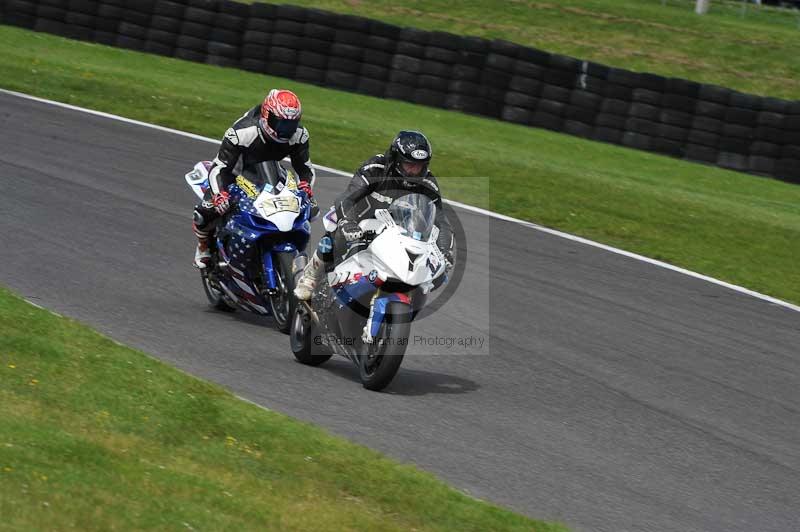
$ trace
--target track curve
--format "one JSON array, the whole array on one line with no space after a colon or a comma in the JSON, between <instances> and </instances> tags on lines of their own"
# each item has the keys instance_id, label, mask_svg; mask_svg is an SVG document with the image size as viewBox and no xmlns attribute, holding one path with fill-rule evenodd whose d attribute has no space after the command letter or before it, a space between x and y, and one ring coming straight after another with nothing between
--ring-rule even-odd
<instances>
[{"instance_id":1,"label":"track curve","mask_svg":"<svg viewBox=\"0 0 800 532\"><path fill-rule=\"evenodd\" d=\"M286 337L271 329L267 320L208 311L196 272L190 266L193 246L189 217L193 199L181 176L197 160L213 157L212 144L0 93L0 184L5 192L0 218L0 282L32 301L82 321L115 338L265 406L314 423L401 460L417 464L471 494L539 518L562 520L578 531L786 531L800 528L800 314L702 281L510 223L459 210L470 244L470 266L461 289L443 310L415 327L414 334L487 337L490 354L482 356L409 357L387 394L363 391L349 362L335 359L317 370L293 362ZM317 197L324 206L345 186L344 177L319 177Z\"/></svg>"}]
</instances>

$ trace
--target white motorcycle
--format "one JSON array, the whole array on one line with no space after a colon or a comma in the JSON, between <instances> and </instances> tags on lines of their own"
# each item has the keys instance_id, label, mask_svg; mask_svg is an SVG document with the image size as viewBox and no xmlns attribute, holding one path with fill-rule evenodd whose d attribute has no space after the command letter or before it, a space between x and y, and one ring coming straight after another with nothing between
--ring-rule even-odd
<instances>
[{"instance_id":1,"label":"white motorcycle","mask_svg":"<svg viewBox=\"0 0 800 532\"><path fill-rule=\"evenodd\" d=\"M389 208L375 211L374 218L361 221L359 225L364 232L364 239L351 245L346 256L318 287L311 300L297 305L291 325L290 340L294 356L302 363L315 366L327 361L334 353L348 358L357 366L363 387L372 390L381 390L391 382L400 367L408 342L411 323L425 304L429 293L445 283L447 279L448 263L436 244L439 230L435 223L436 207L432 200L423 194L412 193L394 200ZM301 275L306 259L302 254L295 262L296 276ZM329 231L336 227L329 214L324 221Z\"/></svg>"}]
</instances>

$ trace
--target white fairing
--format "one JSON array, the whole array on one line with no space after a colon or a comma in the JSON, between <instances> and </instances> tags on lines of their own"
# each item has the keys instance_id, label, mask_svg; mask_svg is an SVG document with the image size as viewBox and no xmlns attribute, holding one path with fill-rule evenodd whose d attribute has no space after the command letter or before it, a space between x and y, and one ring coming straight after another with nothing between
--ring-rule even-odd
<instances>
[{"instance_id":1,"label":"white fairing","mask_svg":"<svg viewBox=\"0 0 800 532\"><path fill-rule=\"evenodd\" d=\"M435 241L420 242L404 235L399 227L393 226L383 231L371 244L368 250L373 256L374 262L380 274L386 272L387 276L397 279L409 285L417 286L433 280L443 269L444 261L439 257L440 253Z\"/></svg>"},{"instance_id":2,"label":"white fairing","mask_svg":"<svg viewBox=\"0 0 800 532\"><path fill-rule=\"evenodd\" d=\"M378 210L375 214L376 218L362 220L359 225L364 230L379 233L371 243L367 249L351 257L337 266L329 275L330 284L335 285L353 278L355 274L368 275L374 270L383 282L390 277L412 286L422 286L426 293L430 290L433 281L445 272L445 260L435 241L439 232L435 227L427 241L416 240L408 236L403 228L395 224L390 215L384 210Z\"/></svg>"},{"instance_id":3,"label":"white fairing","mask_svg":"<svg viewBox=\"0 0 800 532\"><path fill-rule=\"evenodd\" d=\"M260 217L269 221L275 225L280 232L288 232L292 230L295 222L300 213L300 200L293 191L297 187L283 186L278 194L272 194L265 188L254 201L253 204ZM199 161L185 177L187 183L200 200L204 198L203 185L208 186L208 168L211 164L207 161ZM274 190L271 186L268 190Z\"/></svg>"},{"instance_id":4,"label":"white fairing","mask_svg":"<svg viewBox=\"0 0 800 532\"><path fill-rule=\"evenodd\" d=\"M206 164L211 164L207 161L199 161L190 172L185 175L185 179L187 183L196 195L201 199L204 197L204 192L201 186L205 183L207 183L209 175Z\"/></svg>"},{"instance_id":5,"label":"white fairing","mask_svg":"<svg viewBox=\"0 0 800 532\"><path fill-rule=\"evenodd\" d=\"M284 232L291 231L300 212L300 202L298 197L287 187L283 187L278 194L272 194L266 190L262 191L253 203L255 208L261 217L269 221L275 225L279 231Z\"/></svg>"}]
</instances>

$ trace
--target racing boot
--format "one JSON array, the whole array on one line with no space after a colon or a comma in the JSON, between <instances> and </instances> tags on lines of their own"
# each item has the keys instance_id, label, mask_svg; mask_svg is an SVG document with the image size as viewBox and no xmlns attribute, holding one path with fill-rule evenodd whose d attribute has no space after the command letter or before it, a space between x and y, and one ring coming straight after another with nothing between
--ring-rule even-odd
<instances>
[{"instance_id":1,"label":"racing boot","mask_svg":"<svg viewBox=\"0 0 800 532\"><path fill-rule=\"evenodd\" d=\"M209 233L198 228L196 224L193 221L193 229L198 241L194 261L195 267L202 269L207 267L211 260L211 253L209 249L209 239L210 235Z\"/></svg>"},{"instance_id":2,"label":"racing boot","mask_svg":"<svg viewBox=\"0 0 800 532\"><path fill-rule=\"evenodd\" d=\"M318 252L315 251L303 271L303 273L294 290L294 294L299 300L304 301L310 300L318 283L322 278L325 272L325 267L324 263L320 257Z\"/></svg>"}]
</instances>

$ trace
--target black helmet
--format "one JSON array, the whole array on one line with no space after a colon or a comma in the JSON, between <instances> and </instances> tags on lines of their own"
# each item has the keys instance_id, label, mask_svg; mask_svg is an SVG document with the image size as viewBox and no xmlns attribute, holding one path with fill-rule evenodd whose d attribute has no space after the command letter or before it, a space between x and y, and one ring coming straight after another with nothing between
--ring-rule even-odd
<instances>
[{"instance_id":1,"label":"black helmet","mask_svg":"<svg viewBox=\"0 0 800 532\"><path fill-rule=\"evenodd\" d=\"M386 167L387 175L403 177L418 178L426 177L428 173L428 168L432 155L432 151L429 141L422 133L415 131L400 131L391 144L386 154Z\"/></svg>"}]
</instances>

